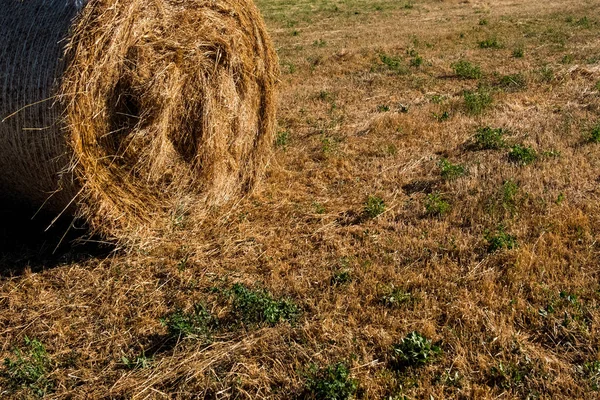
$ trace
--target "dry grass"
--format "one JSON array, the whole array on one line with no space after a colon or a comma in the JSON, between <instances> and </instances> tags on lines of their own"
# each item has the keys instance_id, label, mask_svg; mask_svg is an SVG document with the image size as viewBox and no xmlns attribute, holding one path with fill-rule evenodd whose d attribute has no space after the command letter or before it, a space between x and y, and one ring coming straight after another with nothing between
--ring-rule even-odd
<instances>
[{"instance_id":1,"label":"dry grass","mask_svg":"<svg viewBox=\"0 0 600 400\"><path fill-rule=\"evenodd\" d=\"M2 279L0 286L0 356L15 359L12 348L26 349L24 336L43 342L52 365L42 374L52 385L48 398L86 397L141 398L310 398L306 382L323 376L309 370L345 362L358 385L356 398L596 398L598 381L599 221L598 183L600 147L588 137L598 122L600 90L598 1L544 3L429 1L335 2L262 0L259 4L276 44L282 68L278 145L274 165L259 193L230 209L214 210L202 224L184 218L166 241L149 253L142 250L72 260L77 250L65 254L66 260L39 272L25 271ZM234 283L268 290L273 296L266 304L290 298L303 310L298 319L238 324L240 307L231 293ZM392 347L416 330L442 349L429 363L397 363ZM172 336L160 319L181 308L195 335ZM487 151L474 141L479 127L504 128L503 144ZM456 78L452 65L461 59L480 66L483 76L477 80ZM469 112L463 92L487 92L493 100L477 113ZM534 150L538 158L528 165L508 153L517 145ZM463 173L442 175L440 160L464 167ZM201 302L210 313L210 321L190 311ZM478 42L495 38L500 48L481 48ZM527 85L503 85L520 79L501 79L520 73ZM443 213L428 212L441 201L450 206ZM6 254L4 263L9 270L15 255ZM0 379L0 390L8 390L9 378ZM15 397L33 390L22 387Z\"/></svg>"}]
</instances>

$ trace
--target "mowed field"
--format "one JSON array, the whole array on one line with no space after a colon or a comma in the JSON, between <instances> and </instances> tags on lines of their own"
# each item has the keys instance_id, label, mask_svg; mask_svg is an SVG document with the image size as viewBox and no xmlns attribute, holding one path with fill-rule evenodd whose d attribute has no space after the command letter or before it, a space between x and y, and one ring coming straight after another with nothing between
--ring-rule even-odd
<instances>
[{"instance_id":1,"label":"mowed field","mask_svg":"<svg viewBox=\"0 0 600 400\"><path fill-rule=\"evenodd\" d=\"M171 230L159 241L113 251L82 246L50 254L60 236L1 247L0 266L0 398L277 399L590 399L600 397L600 1L452 0L257 1L279 53L281 68L278 131L269 173L253 195L232 207L213 210L201 224L188 215L175 215Z\"/></svg>"}]
</instances>

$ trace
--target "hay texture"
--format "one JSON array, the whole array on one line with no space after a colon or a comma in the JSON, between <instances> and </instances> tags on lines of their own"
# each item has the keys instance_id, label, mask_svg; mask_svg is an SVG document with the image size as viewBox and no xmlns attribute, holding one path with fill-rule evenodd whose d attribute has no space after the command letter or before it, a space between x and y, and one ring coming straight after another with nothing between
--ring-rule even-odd
<instances>
[{"instance_id":1,"label":"hay texture","mask_svg":"<svg viewBox=\"0 0 600 400\"><path fill-rule=\"evenodd\" d=\"M277 59L260 15L251 0L5 0L0 11L0 131L0 190L4 198L47 210L56 215L69 215L85 219L93 230L109 237L137 234L162 227L181 210L197 206L207 208L238 198L249 191L263 172L269 156L275 125L275 88L277 77Z\"/></svg>"}]
</instances>

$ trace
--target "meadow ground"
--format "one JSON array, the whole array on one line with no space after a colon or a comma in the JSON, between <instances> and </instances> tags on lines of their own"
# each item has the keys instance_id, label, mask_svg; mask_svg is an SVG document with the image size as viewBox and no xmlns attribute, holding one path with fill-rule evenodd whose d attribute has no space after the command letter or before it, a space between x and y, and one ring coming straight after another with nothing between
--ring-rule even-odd
<instances>
[{"instance_id":1,"label":"meadow ground","mask_svg":"<svg viewBox=\"0 0 600 400\"><path fill-rule=\"evenodd\" d=\"M17 251L2 248L0 290L0 385L0 398L223 398L420 399L469 398L586 399L599 397L600 247L600 0L569 1L309 0L259 0L259 4L276 45L282 68L276 153L268 175L255 195L227 210L214 210L206 221L196 224L192 216L177 215L166 239L153 247L111 252L83 247L50 258L39 241Z\"/></svg>"}]
</instances>

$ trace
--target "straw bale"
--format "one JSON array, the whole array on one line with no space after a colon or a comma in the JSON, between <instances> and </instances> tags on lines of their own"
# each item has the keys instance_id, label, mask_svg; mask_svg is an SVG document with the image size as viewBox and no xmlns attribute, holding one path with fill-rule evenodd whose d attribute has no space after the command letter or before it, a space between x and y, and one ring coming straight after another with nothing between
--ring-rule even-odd
<instances>
[{"instance_id":1,"label":"straw bale","mask_svg":"<svg viewBox=\"0 0 600 400\"><path fill-rule=\"evenodd\" d=\"M207 208L237 199L252 189L262 174L268 161L275 127L275 89L277 77L277 58L259 13L251 0L26 0L6 0L0 13L0 156L0 191L2 199L44 209L54 214L84 218L93 230L107 237L123 237L155 231L164 227L176 213L189 208Z\"/></svg>"}]
</instances>

